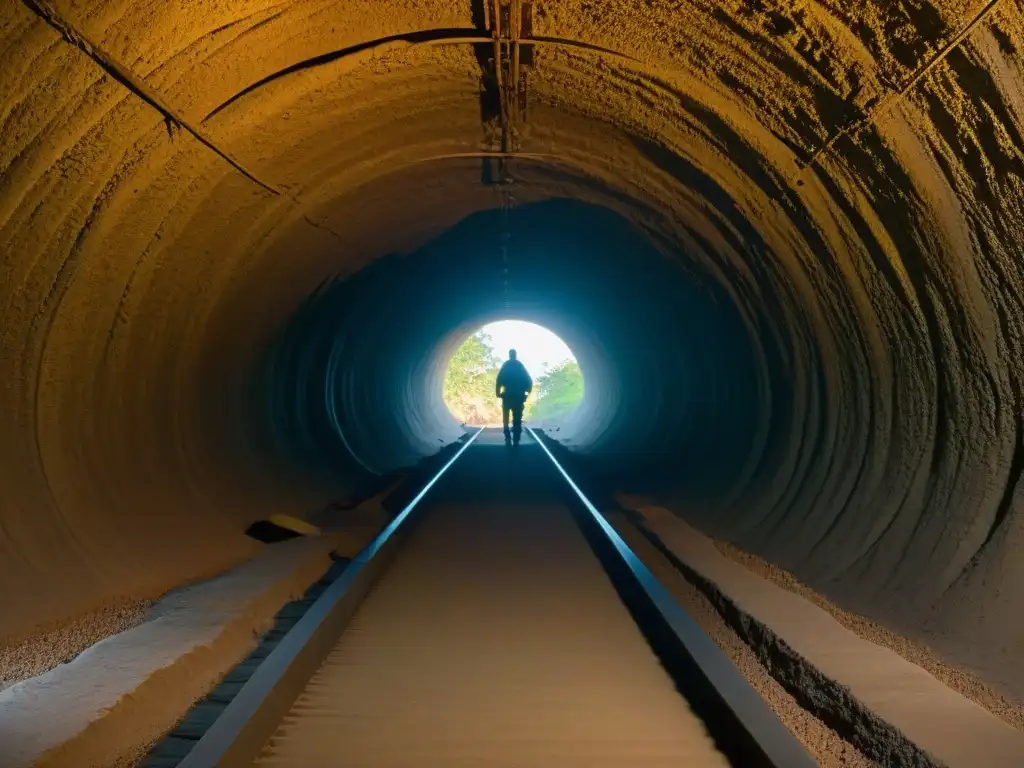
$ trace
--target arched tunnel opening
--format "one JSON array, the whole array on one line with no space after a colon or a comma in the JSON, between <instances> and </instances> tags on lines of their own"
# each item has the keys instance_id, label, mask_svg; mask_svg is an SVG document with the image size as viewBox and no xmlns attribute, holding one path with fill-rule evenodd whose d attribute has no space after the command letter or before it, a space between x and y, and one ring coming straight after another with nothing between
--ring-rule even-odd
<instances>
[{"instance_id":1,"label":"arched tunnel opening","mask_svg":"<svg viewBox=\"0 0 1024 768\"><path fill-rule=\"evenodd\" d=\"M513 360L521 362L529 379L529 389L524 398L524 412L531 422L559 431L564 423L581 405L585 392L585 377L571 348L549 328L524 320L505 317L483 325L460 342L447 364L441 396L450 413L464 426L496 426L503 423L504 416L501 398L497 397L506 387L501 371L517 367Z\"/></svg>"},{"instance_id":2,"label":"arched tunnel opening","mask_svg":"<svg viewBox=\"0 0 1024 768\"><path fill-rule=\"evenodd\" d=\"M0 638L18 639L105 606L150 599L243 562L263 546L243 534L249 523L280 513L304 518L338 499L358 498L465 435L441 399L446 366L459 343L487 322L512 317L547 327L570 346L587 381L583 403L548 435L615 491L645 493L707 534L767 560L840 605L933 648L1014 698L1024 696L1020 482L1024 459L1020 416L1022 139L1021 5L1017 2L710 3L516 2L515 43L497 45L489 3L447 0L345 4L211 3L192 9L146 1L82 4L6 0L0 30L4 62L0 91L0 479L0 584Z\"/></svg>"},{"instance_id":3,"label":"arched tunnel opening","mask_svg":"<svg viewBox=\"0 0 1024 768\"><path fill-rule=\"evenodd\" d=\"M269 392L261 396L253 421L269 401L275 414L275 452L293 462L296 470L317 465L347 478L384 474L414 463L462 434L441 400L441 380L455 347L476 327L510 313L553 330L575 353L589 385L580 407L559 431L559 440L626 478L666 471L690 478L679 489L695 499L710 499L736 490L744 469L757 461L758 394L762 388L753 343L737 309L706 280L700 283L655 249L625 220L606 209L563 199L522 206L508 216L509 245L504 256L498 247L501 212L487 211L467 217L413 253L381 258L373 267L345 280L325 282L288 321L271 354Z\"/></svg>"}]
</instances>

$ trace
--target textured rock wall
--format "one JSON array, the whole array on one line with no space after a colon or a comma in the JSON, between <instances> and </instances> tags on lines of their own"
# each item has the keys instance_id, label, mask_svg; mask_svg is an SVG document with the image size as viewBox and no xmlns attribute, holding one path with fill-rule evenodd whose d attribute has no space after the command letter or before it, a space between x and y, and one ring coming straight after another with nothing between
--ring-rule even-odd
<instances>
[{"instance_id":1,"label":"textured rock wall","mask_svg":"<svg viewBox=\"0 0 1024 768\"><path fill-rule=\"evenodd\" d=\"M728 477L699 488L670 473L661 490L704 527L780 563L844 604L929 641L1021 693L1024 675L1013 663L1022 648L1020 478L1021 210L1022 9L1016 0L715 1L543 0L536 4L534 31L549 40L535 49L528 122L521 129L516 205L569 197L620 216L673 265L677 279L715 304L728 332L687 321L652 359L688 350L705 364L688 370L693 392L720 393L705 411L667 405L660 422L680 443L640 428L635 442L596 415L614 403L625 421L643 420L616 351L580 330L576 342L597 371L590 425L577 425L576 446L592 455L659 453L689 466L699 446L717 443ZM377 394L366 409L343 394L341 419L365 421L348 452L327 433L337 463L310 465L308 448L322 446L267 403L267 368L282 344L302 308L328 308L339 287L311 300L324 281L355 275L384 254L411 253L470 215L499 204L470 154L494 147L495 125L481 126L479 62L472 47L451 37L481 35L478 0L303 2L0 2L0 371L0 582L19 586L3 592L0 635L123 597L143 596L227 565L252 551L239 530L269 511L301 514L355 487L370 469L413 458L451 434L452 424L420 412L437 398L386 374L433 382L444 352L484 309L455 296L445 319L421 324L426 351L387 366L372 355L339 386ZM372 308L343 334L404 338L402 324ZM411 432L383 413L400 402L420 415ZM726 412L753 414L747 430L715 426ZM390 433L374 448L371 424Z\"/></svg>"}]
</instances>

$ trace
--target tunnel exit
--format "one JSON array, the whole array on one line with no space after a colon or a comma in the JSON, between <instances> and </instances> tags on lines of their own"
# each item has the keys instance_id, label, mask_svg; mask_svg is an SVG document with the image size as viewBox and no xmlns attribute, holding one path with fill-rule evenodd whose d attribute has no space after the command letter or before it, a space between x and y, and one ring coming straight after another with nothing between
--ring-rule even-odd
<instances>
[{"instance_id":1,"label":"tunnel exit","mask_svg":"<svg viewBox=\"0 0 1024 768\"><path fill-rule=\"evenodd\" d=\"M533 388L525 404L524 419L535 423L552 422L567 416L576 410L582 401L584 390L583 374L573 352L561 338L541 325L519 320L502 320L486 324L466 338L456 350L448 364L443 386L443 399L450 412L463 424L477 426L498 426L502 423L501 402L496 396L496 382L500 368L513 349L533 380Z\"/></svg>"}]
</instances>

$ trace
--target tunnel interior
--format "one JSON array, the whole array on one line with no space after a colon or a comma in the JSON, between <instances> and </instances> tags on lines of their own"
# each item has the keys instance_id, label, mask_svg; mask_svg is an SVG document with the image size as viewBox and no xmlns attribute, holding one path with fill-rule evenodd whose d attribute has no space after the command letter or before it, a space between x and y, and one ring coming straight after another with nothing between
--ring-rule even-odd
<instances>
[{"instance_id":1,"label":"tunnel interior","mask_svg":"<svg viewBox=\"0 0 1024 768\"><path fill-rule=\"evenodd\" d=\"M385 256L352 278L324 283L288 321L268 365L270 391L258 397L253 419L270 403L279 424L275 431L279 453L291 456L297 471L323 462L325 470L382 475L410 465L463 434L441 401L441 380L455 346L472 330L493 319L512 317L542 324L563 338L575 353L589 385L580 408L558 426L558 439L625 478L665 471L686 479L681 486L696 497L714 498L735 488L746 463L754 460L760 382L754 348L737 311L707 280L698 283L655 249L623 218L602 208L564 199L518 207L507 219L510 242L506 255L496 245L504 229L500 211L479 212L461 221L413 253Z\"/></svg>"},{"instance_id":2,"label":"tunnel interior","mask_svg":"<svg viewBox=\"0 0 1024 768\"><path fill-rule=\"evenodd\" d=\"M56 2L4 0L0 36L5 64L0 86L0 355L4 384L0 389L0 581L24 586L3 592L0 637L12 637L117 600L147 597L220 571L259 550L244 528L271 513L305 516L437 451L463 434L439 399L444 366L462 337L488 320L511 316L548 326L572 347L588 380L584 403L554 436L621 491L640 487L705 531L777 563L840 604L926 643L1006 690L1024 695L1020 484L1022 275L1021 7L1019 1L871 0L862 3L549 1L518 4L532 40L522 46L512 129L499 115L488 5L470 0L279 3Z\"/></svg>"}]
</instances>

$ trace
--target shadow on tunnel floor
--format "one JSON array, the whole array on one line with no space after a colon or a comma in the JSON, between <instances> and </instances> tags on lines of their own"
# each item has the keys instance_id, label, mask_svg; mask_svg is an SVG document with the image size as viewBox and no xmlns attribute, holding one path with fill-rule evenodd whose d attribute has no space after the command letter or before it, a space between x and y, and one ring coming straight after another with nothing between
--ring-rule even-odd
<instances>
[{"instance_id":1,"label":"shadow on tunnel floor","mask_svg":"<svg viewBox=\"0 0 1024 768\"><path fill-rule=\"evenodd\" d=\"M539 445L524 431L520 445L516 446L505 445L501 428L487 428L442 478L430 500L430 504L548 504L561 502L565 493L564 482Z\"/></svg>"}]
</instances>

